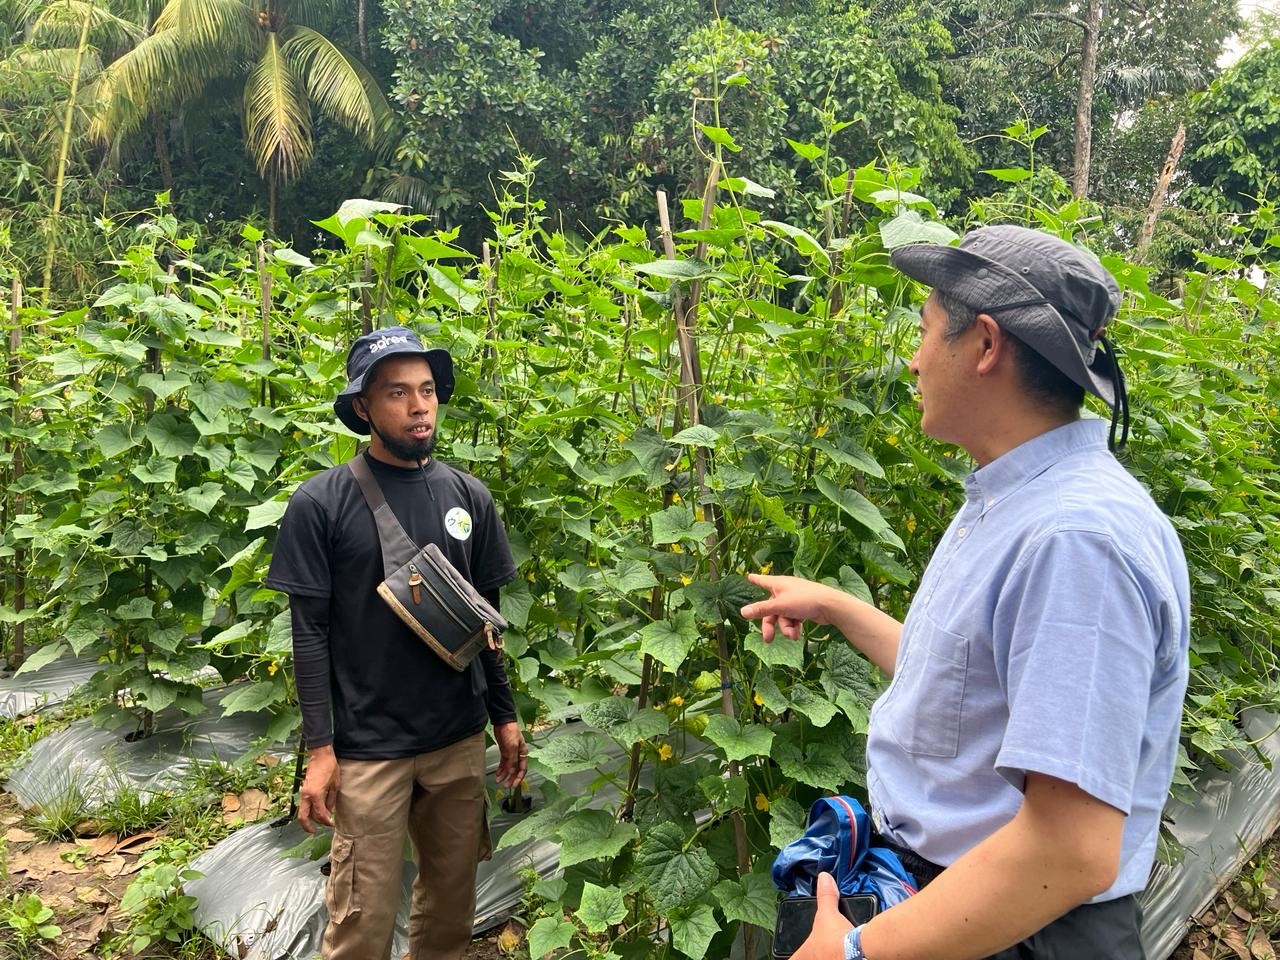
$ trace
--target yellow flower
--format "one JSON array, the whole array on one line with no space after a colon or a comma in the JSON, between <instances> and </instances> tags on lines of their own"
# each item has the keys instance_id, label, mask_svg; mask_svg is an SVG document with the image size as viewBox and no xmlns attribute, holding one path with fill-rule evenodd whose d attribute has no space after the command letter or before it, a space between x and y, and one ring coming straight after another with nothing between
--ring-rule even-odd
<instances>
[{"instance_id":1,"label":"yellow flower","mask_svg":"<svg viewBox=\"0 0 1280 960\"><path fill-rule=\"evenodd\" d=\"M767 811L771 805L766 795L762 793L758 793L755 798L755 806L758 811Z\"/></svg>"},{"instance_id":2,"label":"yellow flower","mask_svg":"<svg viewBox=\"0 0 1280 960\"><path fill-rule=\"evenodd\" d=\"M693 579L692 575L681 575L680 578L681 583L686 586L692 583Z\"/></svg>"},{"instance_id":3,"label":"yellow flower","mask_svg":"<svg viewBox=\"0 0 1280 960\"><path fill-rule=\"evenodd\" d=\"M771 571L773 564L772 560L762 566L760 570L760 574L768 575Z\"/></svg>"},{"instance_id":4,"label":"yellow flower","mask_svg":"<svg viewBox=\"0 0 1280 960\"><path fill-rule=\"evenodd\" d=\"M753 700L756 706L763 706L763 702L762 699L758 693L753 693Z\"/></svg>"},{"instance_id":5,"label":"yellow flower","mask_svg":"<svg viewBox=\"0 0 1280 960\"><path fill-rule=\"evenodd\" d=\"M680 554L684 553L684 549L681 544L677 543L673 543L670 548L673 553Z\"/></svg>"},{"instance_id":6,"label":"yellow flower","mask_svg":"<svg viewBox=\"0 0 1280 960\"><path fill-rule=\"evenodd\" d=\"M620 441L627 441L627 434L624 432L619 432L617 435L617 439Z\"/></svg>"},{"instance_id":7,"label":"yellow flower","mask_svg":"<svg viewBox=\"0 0 1280 960\"><path fill-rule=\"evenodd\" d=\"M682 502L682 498L678 492L673 492L671 499L673 504L680 503Z\"/></svg>"},{"instance_id":8,"label":"yellow flower","mask_svg":"<svg viewBox=\"0 0 1280 960\"><path fill-rule=\"evenodd\" d=\"M906 527L909 533L914 533L917 527L917 522L915 516L909 516L906 521Z\"/></svg>"},{"instance_id":9,"label":"yellow flower","mask_svg":"<svg viewBox=\"0 0 1280 960\"><path fill-rule=\"evenodd\" d=\"M672 759L673 752L672 747L668 744L662 744L658 751L659 757L663 761Z\"/></svg>"},{"instance_id":10,"label":"yellow flower","mask_svg":"<svg viewBox=\"0 0 1280 960\"><path fill-rule=\"evenodd\" d=\"M670 698L670 704L674 706L678 707L682 706L684 702L683 697L679 695L675 695Z\"/></svg>"},{"instance_id":11,"label":"yellow flower","mask_svg":"<svg viewBox=\"0 0 1280 960\"><path fill-rule=\"evenodd\" d=\"M815 430L815 436L819 438L825 436L828 431L829 427L827 424L820 424Z\"/></svg>"},{"instance_id":12,"label":"yellow flower","mask_svg":"<svg viewBox=\"0 0 1280 960\"><path fill-rule=\"evenodd\" d=\"M269 676L274 676L278 671L279 667L278 662L272 661L268 668L267 667Z\"/></svg>"},{"instance_id":13,"label":"yellow flower","mask_svg":"<svg viewBox=\"0 0 1280 960\"><path fill-rule=\"evenodd\" d=\"M891 446L895 446L899 443L897 435L891 435L887 437L887 443Z\"/></svg>"}]
</instances>

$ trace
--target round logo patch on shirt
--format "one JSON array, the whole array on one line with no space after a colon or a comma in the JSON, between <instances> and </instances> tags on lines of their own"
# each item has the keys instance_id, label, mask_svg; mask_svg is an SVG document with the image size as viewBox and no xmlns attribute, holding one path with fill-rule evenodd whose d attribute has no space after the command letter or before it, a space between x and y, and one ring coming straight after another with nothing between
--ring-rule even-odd
<instances>
[{"instance_id":1,"label":"round logo patch on shirt","mask_svg":"<svg viewBox=\"0 0 1280 960\"><path fill-rule=\"evenodd\" d=\"M473 522L469 513L463 507L453 507L445 514L445 528L448 534L459 541L465 541L470 537L473 527Z\"/></svg>"}]
</instances>

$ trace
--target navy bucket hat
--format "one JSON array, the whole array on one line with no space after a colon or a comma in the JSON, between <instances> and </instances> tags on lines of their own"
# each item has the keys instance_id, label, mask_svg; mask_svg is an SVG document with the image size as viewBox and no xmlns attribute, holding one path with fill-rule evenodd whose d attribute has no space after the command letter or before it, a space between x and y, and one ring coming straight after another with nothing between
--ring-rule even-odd
<instances>
[{"instance_id":1,"label":"navy bucket hat","mask_svg":"<svg viewBox=\"0 0 1280 960\"><path fill-rule=\"evenodd\" d=\"M368 435L370 431L368 422L358 416L353 407L353 399L361 393L377 364L391 356L416 355L424 357L428 362L435 380L437 398L440 404L448 404L454 389L453 361L450 354L442 348L427 349L415 332L404 326L396 326L370 332L356 339L349 351L346 363L348 383L334 401L335 414L342 423L357 434Z\"/></svg>"},{"instance_id":2,"label":"navy bucket hat","mask_svg":"<svg viewBox=\"0 0 1280 960\"><path fill-rule=\"evenodd\" d=\"M1008 224L973 229L957 246L922 243L898 247L889 254L895 269L992 317L1078 385L1102 399L1113 411L1112 440L1113 449L1116 422L1124 418L1123 446L1128 434L1128 402L1124 379L1111 344L1103 332L1120 307L1121 291L1115 280L1099 261L1067 241L1038 230Z\"/></svg>"}]
</instances>

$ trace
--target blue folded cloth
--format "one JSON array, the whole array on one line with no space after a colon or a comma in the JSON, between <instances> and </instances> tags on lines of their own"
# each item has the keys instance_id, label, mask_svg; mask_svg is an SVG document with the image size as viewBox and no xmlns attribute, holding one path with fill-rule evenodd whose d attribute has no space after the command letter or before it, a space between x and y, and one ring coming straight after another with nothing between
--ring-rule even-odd
<instances>
[{"instance_id":1,"label":"blue folded cloth","mask_svg":"<svg viewBox=\"0 0 1280 960\"><path fill-rule=\"evenodd\" d=\"M811 896L815 893L817 876L823 872L834 874L841 895L874 894L882 911L914 894L918 888L915 879L904 867L896 853L887 848L869 846L872 832L869 815L858 800L842 795L823 798L815 802L810 809L806 833L783 849L776 858L772 870L773 880L784 896Z\"/></svg>"}]
</instances>

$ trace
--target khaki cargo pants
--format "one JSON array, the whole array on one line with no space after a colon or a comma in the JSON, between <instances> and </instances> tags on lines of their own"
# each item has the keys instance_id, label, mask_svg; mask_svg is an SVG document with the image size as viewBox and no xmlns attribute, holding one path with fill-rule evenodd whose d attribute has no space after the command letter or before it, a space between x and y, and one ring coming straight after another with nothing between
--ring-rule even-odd
<instances>
[{"instance_id":1,"label":"khaki cargo pants","mask_svg":"<svg viewBox=\"0 0 1280 960\"><path fill-rule=\"evenodd\" d=\"M391 760L339 760L341 774L326 896L329 920L323 939L324 960L387 960L392 946L395 919L401 899L403 852L406 834L412 842L418 873L413 887L409 931L409 960L460 960L471 937L475 908L476 863L491 856L485 785L485 734L481 733L451 746L414 757Z\"/></svg>"}]
</instances>

